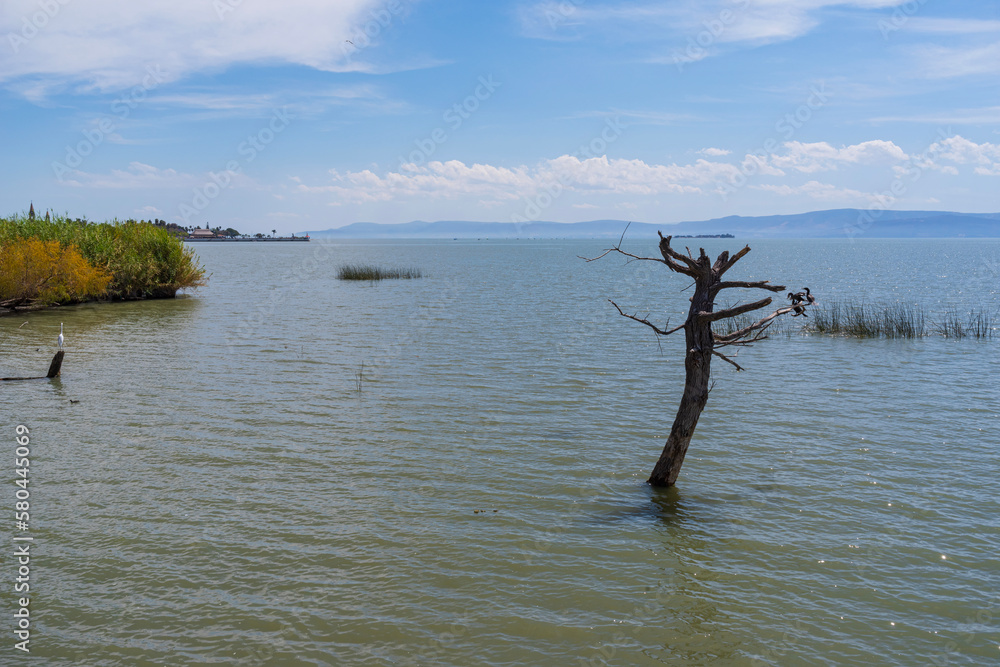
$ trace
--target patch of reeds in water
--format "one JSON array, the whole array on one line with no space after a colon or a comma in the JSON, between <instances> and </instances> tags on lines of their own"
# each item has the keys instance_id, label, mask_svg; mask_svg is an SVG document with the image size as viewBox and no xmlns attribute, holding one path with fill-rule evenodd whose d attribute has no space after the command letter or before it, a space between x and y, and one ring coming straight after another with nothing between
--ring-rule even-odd
<instances>
[{"instance_id":1,"label":"patch of reeds in water","mask_svg":"<svg viewBox=\"0 0 1000 667\"><path fill-rule=\"evenodd\" d=\"M417 268L387 268L374 265L360 264L350 264L339 267L338 278L342 280L369 281L378 281L386 279L413 279L422 277L422 271Z\"/></svg>"},{"instance_id":2,"label":"patch of reeds in water","mask_svg":"<svg viewBox=\"0 0 1000 667\"><path fill-rule=\"evenodd\" d=\"M926 314L920 306L902 303L875 304L835 302L828 306L810 309L811 321L811 330L820 333L866 338L916 338L926 335Z\"/></svg>"},{"instance_id":3,"label":"patch of reeds in water","mask_svg":"<svg viewBox=\"0 0 1000 667\"><path fill-rule=\"evenodd\" d=\"M929 325L925 309L919 305L901 303L877 304L835 302L827 306L810 309L811 320L810 331L821 333L866 338L915 338L937 333L947 338L963 338L990 339L997 336L996 313L979 307L964 315L955 310L949 311Z\"/></svg>"},{"instance_id":4,"label":"patch of reeds in water","mask_svg":"<svg viewBox=\"0 0 1000 667\"><path fill-rule=\"evenodd\" d=\"M974 310L964 317L957 311L953 310L946 313L934 328L936 332L947 338L953 338L960 339L968 337L979 339L988 339L996 337L995 314L980 308Z\"/></svg>"}]
</instances>

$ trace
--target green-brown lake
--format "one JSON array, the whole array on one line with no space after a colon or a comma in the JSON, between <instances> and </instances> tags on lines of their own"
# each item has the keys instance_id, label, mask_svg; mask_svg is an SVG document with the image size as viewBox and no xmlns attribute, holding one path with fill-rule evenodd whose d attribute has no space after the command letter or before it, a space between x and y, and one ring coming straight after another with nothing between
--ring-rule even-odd
<instances>
[{"instance_id":1,"label":"green-brown lake","mask_svg":"<svg viewBox=\"0 0 1000 667\"><path fill-rule=\"evenodd\" d=\"M21 423L31 430L31 661L46 665L994 665L1000 663L1000 339L859 340L799 333L802 317L740 356L743 374L717 359L714 386L676 489L655 492L644 484L669 430L682 386L682 337L656 341L647 328L618 316L607 297L643 316L676 324L687 308L686 280L651 262L581 261L607 246L601 241L446 241L195 245L212 277L207 287L178 300L81 306L0 319L0 376L44 373L64 322L67 354L59 380L0 384L0 429L6 442L0 504L7 519L0 569L4 665L21 656L14 646L14 428ZM930 314L1000 307L1000 241L868 241L757 241L732 275L812 289L822 303L842 299L921 304ZM336 268L349 261L422 268L423 279L360 284L337 281ZM713 254L744 242L690 239ZM655 239L632 239L633 252L655 255Z\"/></svg>"}]
</instances>

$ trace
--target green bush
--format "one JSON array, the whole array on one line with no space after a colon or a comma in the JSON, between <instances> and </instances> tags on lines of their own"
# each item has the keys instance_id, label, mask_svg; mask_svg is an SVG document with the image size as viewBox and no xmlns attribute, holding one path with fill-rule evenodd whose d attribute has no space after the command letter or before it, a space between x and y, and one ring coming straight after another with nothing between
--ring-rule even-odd
<instances>
[{"instance_id":1,"label":"green bush","mask_svg":"<svg viewBox=\"0 0 1000 667\"><path fill-rule=\"evenodd\" d=\"M194 252L163 227L134 221L98 223L58 216L47 219L17 215L7 218L0 218L0 246L21 239L37 239L43 241L56 241L65 247L76 247L91 265L111 275L111 280L101 298L117 300L173 297L179 289L202 286L206 279L205 269L198 264Z\"/></svg>"}]
</instances>

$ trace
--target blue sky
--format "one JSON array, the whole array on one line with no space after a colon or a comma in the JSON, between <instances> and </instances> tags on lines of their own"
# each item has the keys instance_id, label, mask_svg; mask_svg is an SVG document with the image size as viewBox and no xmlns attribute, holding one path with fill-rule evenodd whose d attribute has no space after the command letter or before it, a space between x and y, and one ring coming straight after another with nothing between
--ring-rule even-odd
<instances>
[{"instance_id":1,"label":"blue sky","mask_svg":"<svg viewBox=\"0 0 1000 667\"><path fill-rule=\"evenodd\" d=\"M625 219L656 223L849 207L997 212L1000 204L1000 3L876 0L789 0L466 2L430 0L288 0L280 4L259 0L5 0L0 17L1 214L47 208L93 219L156 217L186 225L232 226L243 232L317 230L363 221L460 220L495 221Z\"/></svg>"}]
</instances>

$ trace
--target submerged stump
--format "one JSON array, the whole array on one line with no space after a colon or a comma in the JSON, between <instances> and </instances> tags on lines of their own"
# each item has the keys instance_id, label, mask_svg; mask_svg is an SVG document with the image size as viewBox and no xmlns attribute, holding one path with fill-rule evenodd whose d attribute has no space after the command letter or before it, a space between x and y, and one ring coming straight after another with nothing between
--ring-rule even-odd
<instances>
[{"instance_id":1,"label":"submerged stump","mask_svg":"<svg viewBox=\"0 0 1000 667\"><path fill-rule=\"evenodd\" d=\"M59 350L52 359L46 376L18 377L0 378L0 381L19 381L41 379L50 379L59 376L61 371L61 367L65 353L63 350Z\"/></svg>"}]
</instances>

